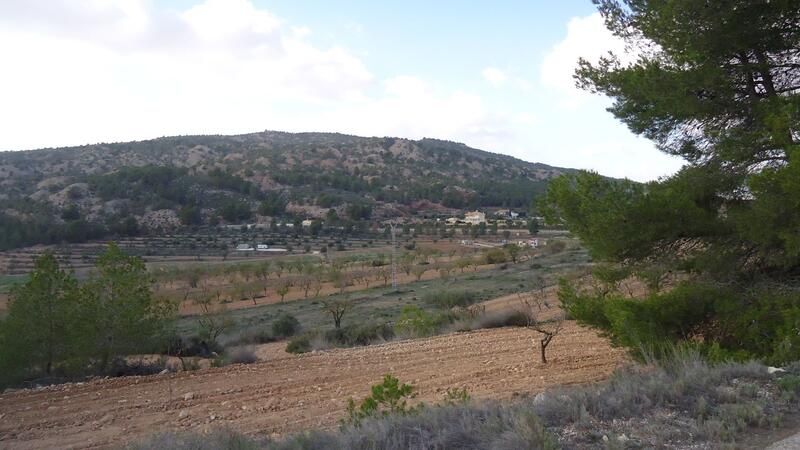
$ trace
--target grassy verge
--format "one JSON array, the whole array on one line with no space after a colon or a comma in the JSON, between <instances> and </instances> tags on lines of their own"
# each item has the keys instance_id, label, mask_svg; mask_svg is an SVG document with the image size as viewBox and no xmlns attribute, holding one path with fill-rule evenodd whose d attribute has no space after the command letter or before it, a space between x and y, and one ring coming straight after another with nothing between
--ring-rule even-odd
<instances>
[{"instance_id":1,"label":"grassy verge","mask_svg":"<svg viewBox=\"0 0 800 450\"><path fill-rule=\"evenodd\" d=\"M710 365L694 353L679 353L657 366L638 366L618 371L606 382L595 385L556 389L527 399L509 403L488 402L423 408L419 413L405 416L390 416L363 421L360 426L345 426L337 431L313 431L291 435L279 440L243 436L228 430L218 430L208 435L177 433L161 434L129 447L136 450L163 449L172 450L195 449L439 449L449 448L472 449L540 449L673 448L733 448L752 428L778 428L784 415L796 409L800 390L800 363L789 367L786 373L769 374L766 367L757 363L729 363Z\"/></svg>"}]
</instances>

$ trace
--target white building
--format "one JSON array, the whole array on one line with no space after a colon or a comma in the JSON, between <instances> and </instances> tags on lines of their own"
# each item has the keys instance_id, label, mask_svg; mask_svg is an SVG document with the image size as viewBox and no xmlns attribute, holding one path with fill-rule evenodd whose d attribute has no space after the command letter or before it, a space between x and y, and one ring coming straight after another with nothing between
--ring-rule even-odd
<instances>
[{"instance_id":1,"label":"white building","mask_svg":"<svg viewBox=\"0 0 800 450\"><path fill-rule=\"evenodd\" d=\"M464 221L469 224L478 225L482 223L486 223L486 218L485 213L478 211L471 211L466 213Z\"/></svg>"}]
</instances>

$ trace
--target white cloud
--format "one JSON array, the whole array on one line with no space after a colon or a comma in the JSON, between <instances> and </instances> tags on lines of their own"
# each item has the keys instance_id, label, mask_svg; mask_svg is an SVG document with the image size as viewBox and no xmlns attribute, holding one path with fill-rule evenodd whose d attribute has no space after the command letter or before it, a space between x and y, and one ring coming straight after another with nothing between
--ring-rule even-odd
<instances>
[{"instance_id":1,"label":"white cloud","mask_svg":"<svg viewBox=\"0 0 800 450\"><path fill-rule=\"evenodd\" d=\"M138 139L167 134L244 132L268 128L279 113L280 103L320 104L359 99L375 81L360 59L338 45L325 48L312 45L303 38L311 32L307 28L287 26L283 20L245 0L208 0L182 12L155 10L147 0L105 1L96 0L62 1L25 0L0 3L0 59L5 63L0 75L0 96L3 100L0 116L5 131L0 138L0 149L10 149L81 144L96 141Z\"/></svg>"},{"instance_id":2,"label":"white cloud","mask_svg":"<svg viewBox=\"0 0 800 450\"><path fill-rule=\"evenodd\" d=\"M583 58L591 62L597 62L601 56L607 55L609 51L624 57L625 53L625 42L615 36L605 27L603 19L598 12L585 17L575 17L568 22L566 38L554 45L544 58L541 67L541 81L544 86L557 92L562 95L562 106L573 109L584 103L591 95L577 88L573 76L578 65L578 59Z\"/></svg>"},{"instance_id":3,"label":"white cloud","mask_svg":"<svg viewBox=\"0 0 800 450\"><path fill-rule=\"evenodd\" d=\"M521 112L514 115L513 120L516 123L524 125L533 125L537 123L537 118L535 114L528 112Z\"/></svg>"},{"instance_id":4,"label":"white cloud","mask_svg":"<svg viewBox=\"0 0 800 450\"><path fill-rule=\"evenodd\" d=\"M508 76L501 70L497 68L493 67L486 67L482 72L483 77L487 82L493 86L498 87L504 84L508 81Z\"/></svg>"},{"instance_id":5,"label":"white cloud","mask_svg":"<svg viewBox=\"0 0 800 450\"><path fill-rule=\"evenodd\" d=\"M433 137L464 141L472 145L501 151L515 135L515 127L530 124L532 117L491 111L478 94L435 88L423 79L409 75L394 76L378 82L358 57L340 46L318 47L304 40L312 31L302 25L291 24L247 0L208 0L182 11L156 10L148 0L129 0L114 3L100 0L5 2L0 11L0 58L7 70L0 71L0 96L5 104L0 110L0 122L5 125L0 140L0 150L73 145L103 141L120 141L178 134L250 132L265 129L283 129L291 131L336 131L367 135L388 135L414 138ZM506 76L498 70L488 72L497 83Z\"/></svg>"},{"instance_id":6,"label":"white cloud","mask_svg":"<svg viewBox=\"0 0 800 450\"><path fill-rule=\"evenodd\" d=\"M363 135L394 136L413 138L431 137L461 141L471 145L490 149L505 144L514 133L513 124L506 115L490 111L480 96L462 91L443 92L415 76L403 75L384 80L382 93L372 98L338 107L319 115L307 117L306 125L321 130L334 130Z\"/></svg>"}]
</instances>

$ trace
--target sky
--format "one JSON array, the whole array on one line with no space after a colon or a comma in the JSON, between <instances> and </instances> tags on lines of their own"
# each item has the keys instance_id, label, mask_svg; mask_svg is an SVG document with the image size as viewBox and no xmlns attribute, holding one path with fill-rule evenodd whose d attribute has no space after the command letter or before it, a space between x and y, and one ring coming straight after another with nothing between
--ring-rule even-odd
<instances>
[{"instance_id":1,"label":"sky","mask_svg":"<svg viewBox=\"0 0 800 450\"><path fill-rule=\"evenodd\" d=\"M631 133L606 110L611 100L576 89L572 77L578 57L594 60L608 51L624 52L623 44L609 33L589 0L494 1L408 0L403 2L291 0L1 0L0 13L0 150L17 150L148 139L163 136L195 134L235 134L267 130L340 132L365 136L426 137L459 141L476 148L552 165L594 170L604 175L646 181L669 175L681 168L682 160L659 153L652 143Z\"/></svg>"}]
</instances>

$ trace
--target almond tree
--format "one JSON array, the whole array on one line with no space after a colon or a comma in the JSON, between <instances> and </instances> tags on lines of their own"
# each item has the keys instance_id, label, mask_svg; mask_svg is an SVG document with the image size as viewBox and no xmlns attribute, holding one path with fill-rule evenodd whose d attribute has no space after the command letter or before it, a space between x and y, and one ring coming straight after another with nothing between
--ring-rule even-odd
<instances>
[{"instance_id":1,"label":"almond tree","mask_svg":"<svg viewBox=\"0 0 800 450\"><path fill-rule=\"evenodd\" d=\"M416 279L418 282L427 270L427 266L423 265L420 264L413 267L412 271Z\"/></svg>"},{"instance_id":2,"label":"almond tree","mask_svg":"<svg viewBox=\"0 0 800 450\"><path fill-rule=\"evenodd\" d=\"M200 311L197 317L198 324L200 329L200 337L211 342L216 342L217 338L227 330L234 325L234 320L229 316L227 306L222 303L216 295L203 295L198 297L194 300L194 304L198 307Z\"/></svg>"},{"instance_id":3,"label":"almond tree","mask_svg":"<svg viewBox=\"0 0 800 450\"><path fill-rule=\"evenodd\" d=\"M546 294L544 289L519 296L520 304L519 311L527 318L527 327L541 334L540 345L540 354L541 362L547 364L546 350L551 341L557 336L562 329L563 323L565 319L565 314L559 310L550 310L550 307L546 301ZM545 312L554 312L546 315L550 317L545 317Z\"/></svg>"},{"instance_id":4,"label":"almond tree","mask_svg":"<svg viewBox=\"0 0 800 450\"><path fill-rule=\"evenodd\" d=\"M280 284L276 290L276 293L280 296L281 302L283 302L285 297L288 293L290 289L290 283L286 282L284 282Z\"/></svg>"},{"instance_id":5,"label":"almond tree","mask_svg":"<svg viewBox=\"0 0 800 450\"><path fill-rule=\"evenodd\" d=\"M344 315L352 308L353 304L352 300L334 300L330 299L328 300L323 300L322 302L324 310L331 314L333 319L335 328L338 329L341 327L341 322Z\"/></svg>"}]
</instances>

